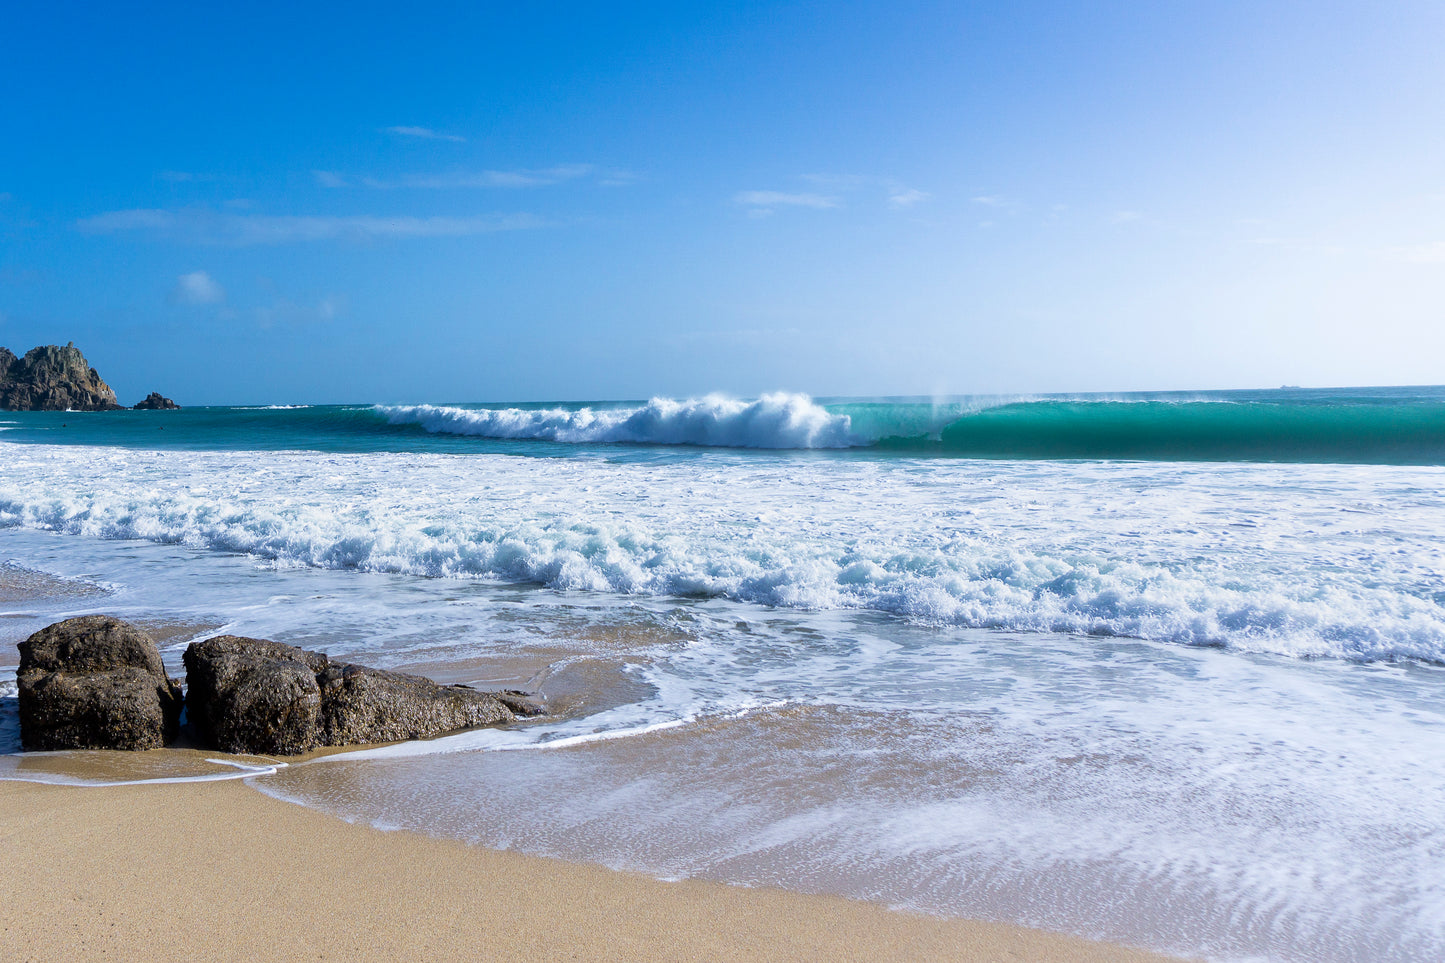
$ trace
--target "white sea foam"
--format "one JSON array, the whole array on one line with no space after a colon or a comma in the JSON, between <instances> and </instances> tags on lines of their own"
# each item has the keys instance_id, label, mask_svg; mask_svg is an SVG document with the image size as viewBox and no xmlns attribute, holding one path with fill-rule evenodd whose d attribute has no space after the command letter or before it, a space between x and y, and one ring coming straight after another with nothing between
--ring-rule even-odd
<instances>
[{"instance_id":1,"label":"white sea foam","mask_svg":"<svg viewBox=\"0 0 1445 963\"><path fill-rule=\"evenodd\" d=\"M1306 656L1445 660L1445 610L1439 597L1445 512L1438 469L1250 466L1054 465L1048 463L760 461L736 455L696 463L624 465L480 455L153 452L56 446L2 446L7 471L0 478L0 524L107 538L137 538L254 555L272 564L540 583L560 590L723 598L801 609L866 608L914 619L978 627L1126 636Z\"/></svg>"},{"instance_id":2,"label":"white sea foam","mask_svg":"<svg viewBox=\"0 0 1445 963\"><path fill-rule=\"evenodd\" d=\"M866 443L851 433L849 416L832 414L802 394L774 393L749 402L718 395L686 400L655 398L641 407L563 409L461 408L426 405L376 408L394 424L419 424L431 432L505 439L531 439L572 443L640 443L776 449L841 448Z\"/></svg>"},{"instance_id":3,"label":"white sea foam","mask_svg":"<svg viewBox=\"0 0 1445 963\"><path fill-rule=\"evenodd\" d=\"M28 771L17 767L23 757L11 756L0 756L0 781L21 782L80 788L109 788L125 786L199 783L251 778L272 775L286 767L288 763L249 764L223 759L205 759L206 763L221 767L219 771L182 775L111 779L82 777L61 771L45 772ZM32 760L64 753L28 753L22 759Z\"/></svg>"}]
</instances>

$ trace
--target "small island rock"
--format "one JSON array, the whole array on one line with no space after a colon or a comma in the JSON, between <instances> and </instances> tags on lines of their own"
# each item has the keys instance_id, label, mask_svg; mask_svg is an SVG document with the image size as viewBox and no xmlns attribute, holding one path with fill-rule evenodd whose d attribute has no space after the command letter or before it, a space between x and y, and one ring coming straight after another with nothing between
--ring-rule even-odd
<instances>
[{"instance_id":1,"label":"small island rock","mask_svg":"<svg viewBox=\"0 0 1445 963\"><path fill-rule=\"evenodd\" d=\"M172 400L163 396L158 392L151 392L145 399L133 406L133 410L179 410L181 406Z\"/></svg>"},{"instance_id":2,"label":"small island rock","mask_svg":"<svg viewBox=\"0 0 1445 963\"><path fill-rule=\"evenodd\" d=\"M70 749L113 749L136 750L159 748L176 737L183 700L180 684L166 677L157 644L137 628L116 618L96 615L69 619L40 630L19 645L20 663L17 673L22 747L28 751Z\"/></svg>"},{"instance_id":3,"label":"small island rock","mask_svg":"<svg viewBox=\"0 0 1445 963\"><path fill-rule=\"evenodd\" d=\"M540 714L541 708L520 692L483 692L464 686L444 686L425 678L332 661L327 656L268 640L221 636L190 644L184 656L188 677L187 712L201 743L227 752L290 755L325 746L341 746L422 738L464 728L508 722L520 716Z\"/></svg>"}]
</instances>

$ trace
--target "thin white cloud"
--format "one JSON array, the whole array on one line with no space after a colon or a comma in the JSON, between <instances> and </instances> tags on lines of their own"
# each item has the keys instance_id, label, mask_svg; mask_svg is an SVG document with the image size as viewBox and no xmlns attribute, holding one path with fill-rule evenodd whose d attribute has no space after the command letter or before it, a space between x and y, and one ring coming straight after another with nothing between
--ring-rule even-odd
<instances>
[{"instance_id":1,"label":"thin white cloud","mask_svg":"<svg viewBox=\"0 0 1445 963\"><path fill-rule=\"evenodd\" d=\"M219 304L225 300L226 295L223 287L203 269L179 276L171 295L172 301L179 304L198 305Z\"/></svg>"},{"instance_id":2,"label":"thin white cloud","mask_svg":"<svg viewBox=\"0 0 1445 963\"><path fill-rule=\"evenodd\" d=\"M155 175L160 179L172 183L208 182L215 180L215 176L210 174L173 170L162 170Z\"/></svg>"},{"instance_id":3,"label":"thin white cloud","mask_svg":"<svg viewBox=\"0 0 1445 963\"><path fill-rule=\"evenodd\" d=\"M546 226L546 222L530 214L419 217L413 216L278 216L245 214L190 208L178 210L138 209L108 212L78 221L77 228L89 234L142 233L171 240L243 246L293 243L339 239L363 241L383 239L458 237Z\"/></svg>"},{"instance_id":4,"label":"thin white cloud","mask_svg":"<svg viewBox=\"0 0 1445 963\"><path fill-rule=\"evenodd\" d=\"M813 193L795 193L765 190L741 191L733 197L736 203L749 207L770 209L782 206L787 207L801 207L815 209L829 209L839 207L840 201L837 197Z\"/></svg>"},{"instance_id":5,"label":"thin white cloud","mask_svg":"<svg viewBox=\"0 0 1445 963\"><path fill-rule=\"evenodd\" d=\"M851 174L807 174L803 179L825 190L840 192L850 192L881 189L886 196L889 206L895 209L906 209L930 198L931 194L911 187L894 178Z\"/></svg>"},{"instance_id":6,"label":"thin white cloud","mask_svg":"<svg viewBox=\"0 0 1445 963\"><path fill-rule=\"evenodd\" d=\"M457 135L441 133L429 128L418 126L401 125L384 128L384 131L397 136L428 140L438 140L452 142L465 142L466 138Z\"/></svg>"},{"instance_id":7,"label":"thin white cloud","mask_svg":"<svg viewBox=\"0 0 1445 963\"><path fill-rule=\"evenodd\" d=\"M888 203L895 208L909 208L929 198L931 194L915 189L905 188L900 185L890 188Z\"/></svg>"},{"instance_id":8,"label":"thin white cloud","mask_svg":"<svg viewBox=\"0 0 1445 963\"><path fill-rule=\"evenodd\" d=\"M330 189L339 189L351 186L349 181L342 175L332 171L322 170L313 170L313 175L317 183L322 187Z\"/></svg>"},{"instance_id":9,"label":"thin white cloud","mask_svg":"<svg viewBox=\"0 0 1445 963\"><path fill-rule=\"evenodd\" d=\"M632 171L619 169L600 172L598 183L603 186L614 187L630 186L642 180L642 175Z\"/></svg>"},{"instance_id":10,"label":"thin white cloud","mask_svg":"<svg viewBox=\"0 0 1445 963\"><path fill-rule=\"evenodd\" d=\"M583 177L591 173L594 168L589 164L562 164L542 169L464 171L425 175L412 175L402 178L400 185L406 187L430 189L484 188L521 188L551 185Z\"/></svg>"},{"instance_id":11,"label":"thin white cloud","mask_svg":"<svg viewBox=\"0 0 1445 963\"><path fill-rule=\"evenodd\" d=\"M263 329L269 329L279 325L295 326L331 322L342 316L347 311L348 301L344 295L328 295L313 303L293 301L284 297L251 309L251 315L256 324Z\"/></svg>"},{"instance_id":12,"label":"thin white cloud","mask_svg":"<svg viewBox=\"0 0 1445 963\"><path fill-rule=\"evenodd\" d=\"M1110 223L1117 224L1136 222L1144 219L1144 215L1138 211L1128 210L1121 210L1113 213L1109 218Z\"/></svg>"},{"instance_id":13,"label":"thin white cloud","mask_svg":"<svg viewBox=\"0 0 1445 963\"><path fill-rule=\"evenodd\" d=\"M316 307L317 317L323 321L331 321L338 317L346 308L346 300L343 296L329 295L322 298Z\"/></svg>"},{"instance_id":14,"label":"thin white cloud","mask_svg":"<svg viewBox=\"0 0 1445 963\"><path fill-rule=\"evenodd\" d=\"M507 170L454 171L439 173L405 175L393 180L365 176L353 177L335 171L317 170L312 172L319 186L330 188L347 188L356 186L380 190L393 190L401 188L448 190L453 189L499 188L508 189L548 186L585 177L594 171L593 164L560 164L548 168Z\"/></svg>"}]
</instances>

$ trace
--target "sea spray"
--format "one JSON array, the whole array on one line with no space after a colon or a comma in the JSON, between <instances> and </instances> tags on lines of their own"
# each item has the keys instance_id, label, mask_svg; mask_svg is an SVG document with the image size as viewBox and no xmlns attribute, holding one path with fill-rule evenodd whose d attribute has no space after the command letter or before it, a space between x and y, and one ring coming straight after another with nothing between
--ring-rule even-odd
<instances>
[{"instance_id":1,"label":"sea spray","mask_svg":"<svg viewBox=\"0 0 1445 963\"><path fill-rule=\"evenodd\" d=\"M747 402L718 395L680 401L658 397L637 408L458 408L427 405L377 408L392 424L418 424L430 431L502 439L530 439L569 443L621 443L781 449L842 448L865 442L851 434L849 416L830 413L801 394L775 393Z\"/></svg>"}]
</instances>

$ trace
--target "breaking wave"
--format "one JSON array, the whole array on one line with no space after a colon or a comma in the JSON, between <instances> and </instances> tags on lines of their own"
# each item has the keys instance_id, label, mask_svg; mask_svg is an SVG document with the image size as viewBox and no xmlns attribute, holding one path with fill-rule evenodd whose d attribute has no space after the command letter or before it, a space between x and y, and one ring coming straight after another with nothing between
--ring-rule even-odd
<instances>
[{"instance_id":1,"label":"breaking wave","mask_svg":"<svg viewBox=\"0 0 1445 963\"><path fill-rule=\"evenodd\" d=\"M830 412L800 393L773 393L749 402L718 395L682 401L656 397L641 407L595 408L489 408L475 409L429 405L377 407L392 425L418 424L430 432L504 439L527 439L569 443L625 443L775 449L844 448L868 443L852 433L850 416Z\"/></svg>"}]
</instances>

